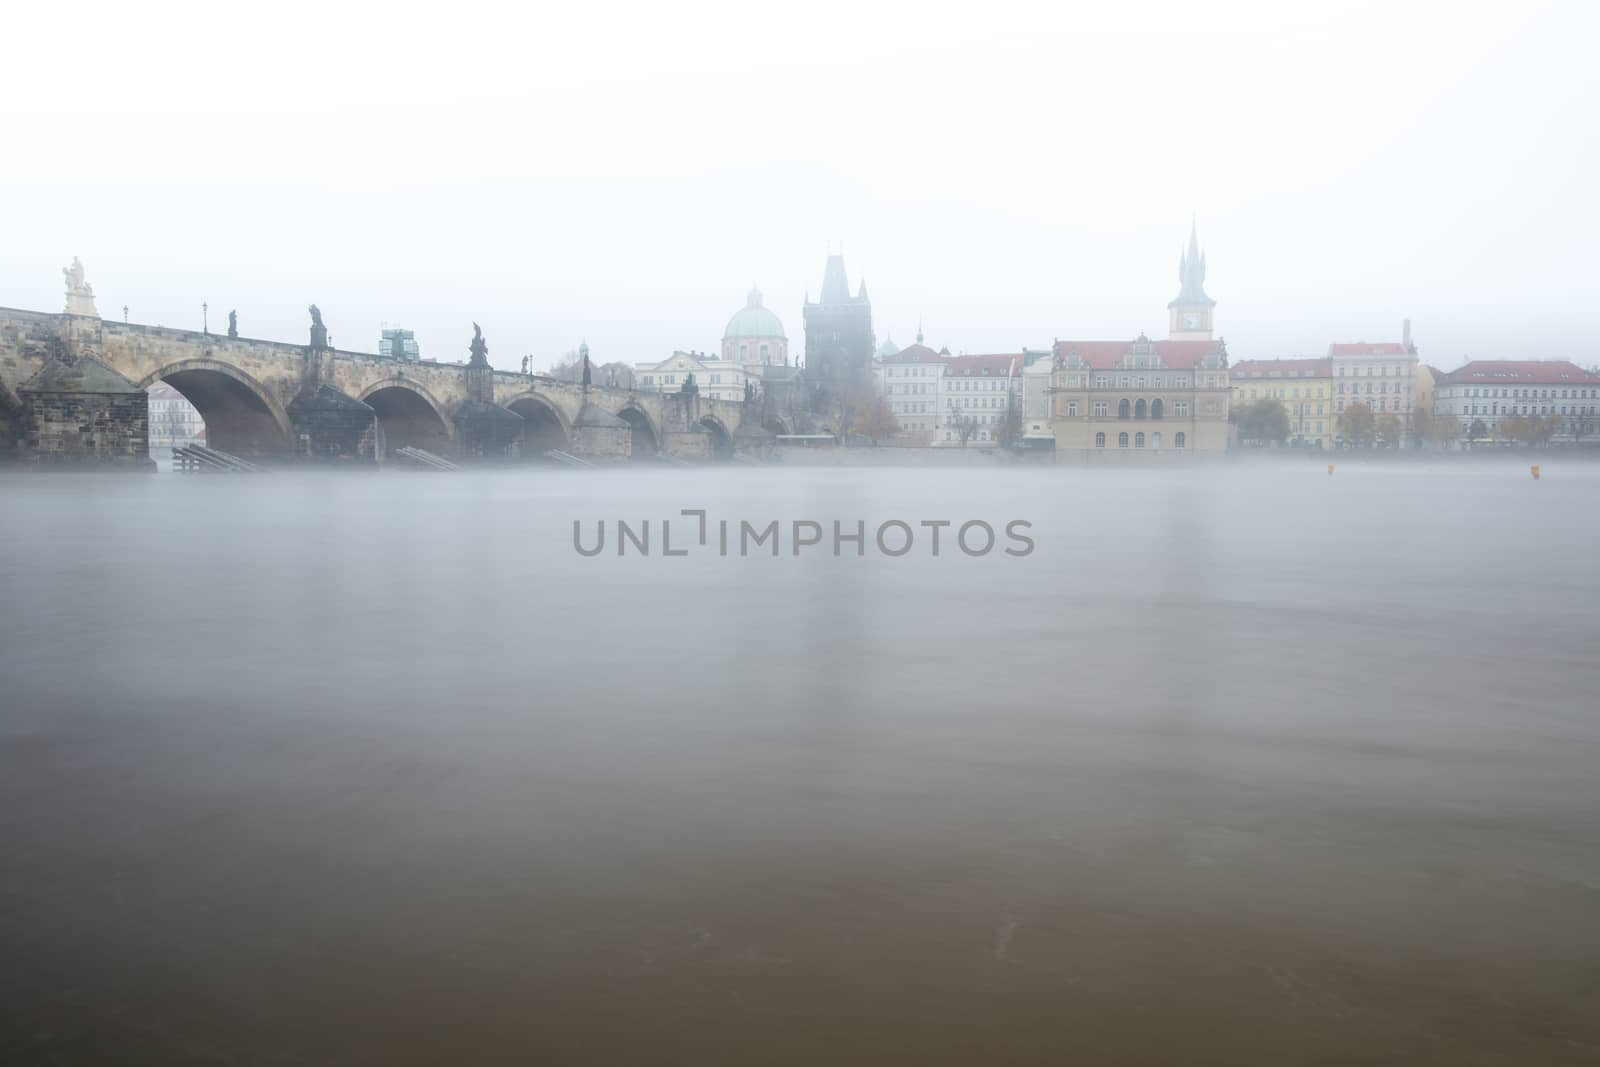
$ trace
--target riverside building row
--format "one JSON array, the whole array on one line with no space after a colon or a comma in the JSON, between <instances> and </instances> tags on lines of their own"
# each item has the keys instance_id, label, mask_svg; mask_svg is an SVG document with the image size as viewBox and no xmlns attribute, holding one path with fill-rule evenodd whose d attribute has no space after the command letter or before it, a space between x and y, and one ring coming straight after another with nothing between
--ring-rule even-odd
<instances>
[{"instance_id":1,"label":"riverside building row","mask_svg":"<svg viewBox=\"0 0 1600 1067\"><path fill-rule=\"evenodd\" d=\"M1220 452L1234 443L1229 414L1271 397L1281 402L1287 414L1289 446L1328 449L1341 445L1340 417L1354 404L1400 419L1404 439L1411 439L1417 410L1459 421L1463 433L1479 418L1491 437L1502 418L1514 415L1561 415L1565 432L1580 437L1600 429L1592 423L1600 409L1600 376L1567 362L1478 360L1448 374L1422 365L1407 320L1398 341L1333 343L1322 357L1230 361L1224 341L1215 334L1215 301L1205 292L1206 259L1194 227L1177 265L1181 291L1169 302L1166 339L1056 340L1050 347L1003 354L958 354L928 345L919 326L915 344L899 349L890 338L877 345L865 283L849 288L841 255L830 255L819 300L805 299L804 371L792 364L785 328L754 287L726 326L719 353L675 352L665 360L635 364L635 383L645 391L676 391L692 380L702 395L733 402L800 374L843 379L869 368L876 394L894 422L894 444L942 447L994 447L1008 442L1071 452Z\"/></svg>"}]
</instances>

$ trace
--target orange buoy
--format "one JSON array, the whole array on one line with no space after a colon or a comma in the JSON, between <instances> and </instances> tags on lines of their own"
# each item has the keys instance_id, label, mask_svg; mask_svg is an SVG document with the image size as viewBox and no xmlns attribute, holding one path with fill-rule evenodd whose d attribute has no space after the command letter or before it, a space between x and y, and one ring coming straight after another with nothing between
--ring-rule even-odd
<instances>
[{"instance_id":1,"label":"orange buoy","mask_svg":"<svg viewBox=\"0 0 1600 1067\"><path fill-rule=\"evenodd\" d=\"M1538 480L1540 477L1540 468L1537 464L1530 467L1530 472L1534 480Z\"/></svg>"},{"instance_id":2,"label":"orange buoy","mask_svg":"<svg viewBox=\"0 0 1600 1067\"><path fill-rule=\"evenodd\" d=\"M1329 476L1332 476L1334 472L1334 465L1330 463L1327 467L1327 472Z\"/></svg>"}]
</instances>

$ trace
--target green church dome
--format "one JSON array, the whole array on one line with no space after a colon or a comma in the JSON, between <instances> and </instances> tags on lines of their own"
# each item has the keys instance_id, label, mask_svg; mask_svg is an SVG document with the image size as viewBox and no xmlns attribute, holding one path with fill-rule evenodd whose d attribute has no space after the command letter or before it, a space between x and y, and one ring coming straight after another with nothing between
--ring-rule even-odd
<instances>
[{"instance_id":1,"label":"green church dome","mask_svg":"<svg viewBox=\"0 0 1600 1067\"><path fill-rule=\"evenodd\" d=\"M747 338L776 339L786 339L781 322L772 311L764 307L759 289L752 288L748 296L746 307L737 312L729 321L725 331L724 340Z\"/></svg>"}]
</instances>

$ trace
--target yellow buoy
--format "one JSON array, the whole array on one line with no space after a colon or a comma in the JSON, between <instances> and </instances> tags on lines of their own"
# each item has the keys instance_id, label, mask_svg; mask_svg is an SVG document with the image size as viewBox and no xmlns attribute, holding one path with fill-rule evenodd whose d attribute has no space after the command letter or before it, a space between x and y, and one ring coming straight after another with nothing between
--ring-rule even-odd
<instances>
[{"instance_id":1,"label":"yellow buoy","mask_svg":"<svg viewBox=\"0 0 1600 1067\"><path fill-rule=\"evenodd\" d=\"M1327 467L1327 472L1329 476L1333 475L1335 469L1333 464L1329 464Z\"/></svg>"},{"instance_id":2,"label":"yellow buoy","mask_svg":"<svg viewBox=\"0 0 1600 1067\"><path fill-rule=\"evenodd\" d=\"M1534 480L1538 480L1540 477L1540 467L1537 465L1532 465L1530 468L1531 475Z\"/></svg>"}]
</instances>

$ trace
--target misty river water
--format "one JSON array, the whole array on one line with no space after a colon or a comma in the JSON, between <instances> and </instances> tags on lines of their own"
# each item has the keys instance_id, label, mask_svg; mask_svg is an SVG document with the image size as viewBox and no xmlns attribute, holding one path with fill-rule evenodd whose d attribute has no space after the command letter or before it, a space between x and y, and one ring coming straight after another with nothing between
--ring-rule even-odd
<instances>
[{"instance_id":1,"label":"misty river water","mask_svg":"<svg viewBox=\"0 0 1600 1067\"><path fill-rule=\"evenodd\" d=\"M1323 465L1294 462L1181 470L792 468L0 478L0 1062L126 1064L1301 1063L1577 1064L1600 1060L1600 586L1600 466L1495 464ZM683 508L730 520L864 523L1027 519L1032 554L867 550L758 553L659 555L659 520L692 531ZM651 556L578 555L571 524L652 523Z\"/></svg>"}]
</instances>

